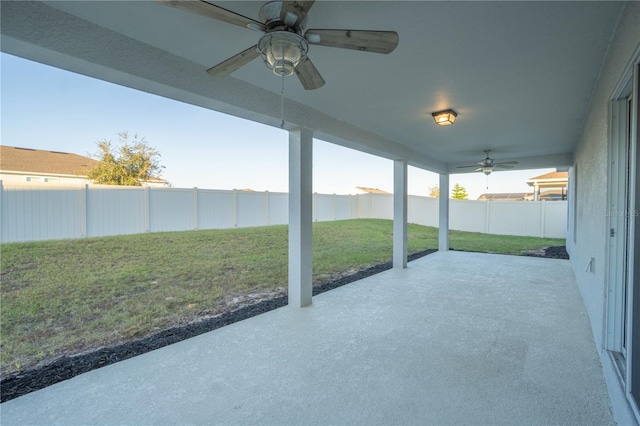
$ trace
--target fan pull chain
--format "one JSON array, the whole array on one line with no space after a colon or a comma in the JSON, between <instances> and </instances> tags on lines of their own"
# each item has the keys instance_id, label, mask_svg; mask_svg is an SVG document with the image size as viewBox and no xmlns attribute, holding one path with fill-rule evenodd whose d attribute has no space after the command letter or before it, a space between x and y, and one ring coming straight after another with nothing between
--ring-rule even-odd
<instances>
[{"instance_id":1,"label":"fan pull chain","mask_svg":"<svg viewBox=\"0 0 640 426\"><path fill-rule=\"evenodd\" d=\"M282 74L281 81L281 97L280 101L281 117L281 121L280 128L283 129L285 124L284 119L284 80L285 76L283 75Z\"/></svg>"}]
</instances>

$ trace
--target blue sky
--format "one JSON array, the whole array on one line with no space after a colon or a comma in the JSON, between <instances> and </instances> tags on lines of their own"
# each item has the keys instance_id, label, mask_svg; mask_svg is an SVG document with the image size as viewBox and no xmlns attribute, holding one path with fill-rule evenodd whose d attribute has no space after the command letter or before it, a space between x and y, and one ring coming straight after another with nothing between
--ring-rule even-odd
<instances>
[{"instance_id":1,"label":"blue sky","mask_svg":"<svg viewBox=\"0 0 640 426\"><path fill-rule=\"evenodd\" d=\"M119 132L126 131L143 137L162 154L161 163L165 168L162 176L175 187L194 187L214 189L230 189L249 188L260 191L286 192L288 187L288 134L282 130L72 73L2 53L0 57L1 75L1 143L5 145L70 152L85 155L95 154L97 142L105 139L117 142ZM393 188L393 165L391 161L314 139L314 192L343 194L358 193L356 186L375 187L391 192ZM465 187L473 200L485 192L524 192L530 190L524 182L529 178L553 169L542 169L514 172L493 173L487 178L481 173L451 175L451 185L458 183ZM438 184L437 174L409 167L409 194L427 195L430 187Z\"/></svg>"}]
</instances>

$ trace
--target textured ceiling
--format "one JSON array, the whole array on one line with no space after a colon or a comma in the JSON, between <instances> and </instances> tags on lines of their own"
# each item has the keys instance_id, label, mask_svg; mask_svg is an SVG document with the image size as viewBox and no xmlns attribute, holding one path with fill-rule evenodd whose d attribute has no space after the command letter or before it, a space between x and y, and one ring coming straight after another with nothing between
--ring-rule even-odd
<instances>
[{"instance_id":1,"label":"textured ceiling","mask_svg":"<svg viewBox=\"0 0 640 426\"><path fill-rule=\"evenodd\" d=\"M397 49L388 56L312 45L308 54L328 84L317 90L305 91L295 77L286 78L285 119L289 128L301 125L313 129L315 137L393 159L405 158L413 165L438 172L457 171L457 165L470 164L484 157L483 149L492 149L495 160L519 160L518 168L559 167L571 164L571 154L580 136L592 92L623 5L617 2L409 2L317 1L309 13L307 28L395 30L401 39ZM280 80L257 59L226 78L209 77L206 69L258 42L260 33L171 8L152 1L2 2L2 51L132 87L276 126L280 123ZM212 2L257 20L261 2ZM437 127L430 112L451 107L460 114L454 126Z\"/></svg>"}]
</instances>

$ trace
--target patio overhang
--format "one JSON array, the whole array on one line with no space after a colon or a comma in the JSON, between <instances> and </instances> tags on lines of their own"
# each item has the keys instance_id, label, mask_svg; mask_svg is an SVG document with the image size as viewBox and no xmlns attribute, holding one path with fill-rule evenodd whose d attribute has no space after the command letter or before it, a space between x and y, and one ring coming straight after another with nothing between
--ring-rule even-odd
<instances>
[{"instance_id":1,"label":"patio overhang","mask_svg":"<svg viewBox=\"0 0 640 426\"><path fill-rule=\"evenodd\" d=\"M308 14L313 27L393 30L399 33L400 45L388 56L312 45L310 56L328 84L315 91L304 91L295 77L287 80L285 99L285 125L288 130L301 127L313 130L313 137L438 173L462 172L456 166L477 161L488 148L499 160L518 161L517 169L570 166L595 83L623 5L617 2L375 2L375 7L362 2L317 2ZM257 59L226 78L208 76L206 69L253 44L258 33L164 6L156 2L20 2L2 2L2 51L97 78L273 126L280 126L280 81ZM432 121L431 112L453 107L459 115L455 125L441 128ZM256 19L261 2L220 2L224 7Z\"/></svg>"}]
</instances>

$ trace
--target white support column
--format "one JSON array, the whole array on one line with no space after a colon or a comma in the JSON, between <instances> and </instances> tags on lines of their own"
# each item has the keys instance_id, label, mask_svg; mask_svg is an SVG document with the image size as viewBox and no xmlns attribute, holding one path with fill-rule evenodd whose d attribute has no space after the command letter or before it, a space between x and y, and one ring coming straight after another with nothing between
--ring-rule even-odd
<instances>
[{"instance_id":1,"label":"white support column","mask_svg":"<svg viewBox=\"0 0 640 426\"><path fill-rule=\"evenodd\" d=\"M439 202L439 251L449 251L449 174L439 174L439 189L440 193Z\"/></svg>"},{"instance_id":2,"label":"white support column","mask_svg":"<svg viewBox=\"0 0 640 426\"><path fill-rule=\"evenodd\" d=\"M394 208L393 225L393 268L407 268L407 262L407 195L408 191L407 178L407 162L404 160L394 160L394 183L393 204Z\"/></svg>"},{"instance_id":3,"label":"white support column","mask_svg":"<svg viewBox=\"0 0 640 426\"><path fill-rule=\"evenodd\" d=\"M289 274L288 295L288 302L289 306L300 308L312 304L312 220L313 206L312 183L312 161L313 135L312 131L304 128L291 130L289 134L289 255L288 270Z\"/></svg>"}]
</instances>

